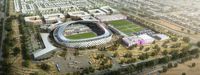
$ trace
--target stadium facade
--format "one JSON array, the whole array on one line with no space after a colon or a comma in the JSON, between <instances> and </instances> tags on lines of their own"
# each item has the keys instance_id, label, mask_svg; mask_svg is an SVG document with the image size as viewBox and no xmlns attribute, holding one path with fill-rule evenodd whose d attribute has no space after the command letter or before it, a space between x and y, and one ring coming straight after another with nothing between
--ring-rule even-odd
<instances>
[{"instance_id":1,"label":"stadium facade","mask_svg":"<svg viewBox=\"0 0 200 75\"><path fill-rule=\"evenodd\" d=\"M73 21L69 22L63 23L61 25L54 30L53 34L54 38L57 43L62 45L66 47L77 48L91 47L94 46L105 44L111 41L112 37L112 33L103 26L103 24L95 22L87 21ZM80 24L88 26L90 28L92 28L90 29L98 35L95 37L80 39L71 39L67 38L64 36L65 28L66 28L72 25L77 25L75 24Z\"/></svg>"}]
</instances>

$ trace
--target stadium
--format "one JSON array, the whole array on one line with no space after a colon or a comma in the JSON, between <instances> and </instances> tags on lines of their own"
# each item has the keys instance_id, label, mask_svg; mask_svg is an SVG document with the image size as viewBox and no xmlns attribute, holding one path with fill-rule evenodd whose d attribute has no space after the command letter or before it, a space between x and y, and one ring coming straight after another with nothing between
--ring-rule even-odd
<instances>
[{"instance_id":1,"label":"stadium","mask_svg":"<svg viewBox=\"0 0 200 75\"><path fill-rule=\"evenodd\" d=\"M80 48L91 47L100 45L105 44L110 41L111 41L112 37L112 33L108 30L100 23L93 22L89 21L70 21L72 22L68 22L60 24L59 27L56 28L53 32L53 36L55 40L57 43L62 45L66 47L75 48Z\"/></svg>"}]
</instances>

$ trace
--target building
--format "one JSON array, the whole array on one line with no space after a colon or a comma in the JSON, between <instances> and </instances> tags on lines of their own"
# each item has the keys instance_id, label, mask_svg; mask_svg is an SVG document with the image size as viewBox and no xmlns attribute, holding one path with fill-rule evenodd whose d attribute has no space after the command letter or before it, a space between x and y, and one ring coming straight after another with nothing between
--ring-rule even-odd
<instances>
[{"instance_id":1,"label":"building","mask_svg":"<svg viewBox=\"0 0 200 75\"><path fill-rule=\"evenodd\" d=\"M92 16L84 16L86 17L81 17L82 20L87 21L99 21L97 19Z\"/></svg>"},{"instance_id":2,"label":"building","mask_svg":"<svg viewBox=\"0 0 200 75\"><path fill-rule=\"evenodd\" d=\"M126 46L130 47L134 45L144 45L152 43L155 39L150 36L146 34L140 34L142 35L134 36L126 37L122 38L123 41Z\"/></svg>"},{"instance_id":3,"label":"building","mask_svg":"<svg viewBox=\"0 0 200 75\"><path fill-rule=\"evenodd\" d=\"M96 18L103 22L111 21L118 20L122 20L127 19L127 16L120 14L113 14L111 15L101 15L95 16Z\"/></svg>"},{"instance_id":4,"label":"building","mask_svg":"<svg viewBox=\"0 0 200 75\"><path fill-rule=\"evenodd\" d=\"M87 47L91 47L100 45L105 44L111 41L112 37L112 33L103 26L102 24L89 21L73 21L71 22L67 22L60 25L60 27L58 27L54 30L53 34L54 38L57 43L66 47L76 48ZM70 25L74 25L75 24L83 24L89 27L93 30L96 30L94 31L98 36L90 38L80 39L70 39L65 37L64 34L66 28L72 26ZM73 31L72 29L71 31Z\"/></svg>"},{"instance_id":5,"label":"building","mask_svg":"<svg viewBox=\"0 0 200 75\"><path fill-rule=\"evenodd\" d=\"M88 10L88 12L94 16L100 16L105 15L107 14L103 11L99 9L94 9L92 10Z\"/></svg>"},{"instance_id":6,"label":"building","mask_svg":"<svg viewBox=\"0 0 200 75\"><path fill-rule=\"evenodd\" d=\"M61 13L54 13L56 14L51 14L43 15L46 25L47 24L58 23L56 22L60 21L64 22L65 20L65 16Z\"/></svg>"},{"instance_id":7,"label":"building","mask_svg":"<svg viewBox=\"0 0 200 75\"><path fill-rule=\"evenodd\" d=\"M42 49L36 51L32 53L33 57L36 59L52 51L56 49L56 47L55 47L49 42L48 38L49 34L47 33L42 33L39 35L41 35L43 42L43 43L45 47L46 48Z\"/></svg>"},{"instance_id":8,"label":"building","mask_svg":"<svg viewBox=\"0 0 200 75\"><path fill-rule=\"evenodd\" d=\"M29 16L24 18L26 23L27 24L40 25L44 24L43 23L43 22L40 16Z\"/></svg>"},{"instance_id":9,"label":"building","mask_svg":"<svg viewBox=\"0 0 200 75\"><path fill-rule=\"evenodd\" d=\"M129 36L131 37L126 37L122 38L123 41L126 46L130 47L134 45L136 45L140 42L138 41L142 39L136 36Z\"/></svg>"},{"instance_id":10,"label":"building","mask_svg":"<svg viewBox=\"0 0 200 75\"><path fill-rule=\"evenodd\" d=\"M143 45L144 44L149 44L153 42L154 41L156 40L152 37L146 34L142 34L137 36L142 39L139 44Z\"/></svg>"},{"instance_id":11,"label":"building","mask_svg":"<svg viewBox=\"0 0 200 75\"><path fill-rule=\"evenodd\" d=\"M20 12L19 1L20 0L14 0L15 11L18 12Z\"/></svg>"},{"instance_id":12,"label":"building","mask_svg":"<svg viewBox=\"0 0 200 75\"><path fill-rule=\"evenodd\" d=\"M34 15L37 14L37 11L35 11L36 7L35 9L34 4L24 4L21 6L21 10L22 14Z\"/></svg>"},{"instance_id":13,"label":"building","mask_svg":"<svg viewBox=\"0 0 200 75\"><path fill-rule=\"evenodd\" d=\"M92 16L90 14L84 11L77 11L75 12L68 12L68 14L70 17L71 18L76 20L77 19L81 19L81 17L87 17Z\"/></svg>"},{"instance_id":14,"label":"building","mask_svg":"<svg viewBox=\"0 0 200 75\"><path fill-rule=\"evenodd\" d=\"M104 6L99 8L107 14L107 15L119 13L116 9L114 9L109 6Z\"/></svg>"},{"instance_id":15,"label":"building","mask_svg":"<svg viewBox=\"0 0 200 75\"><path fill-rule=\"evenodd\" d=\"M153 37L159 40L165 40L170 39L170 37L164 34L154 34Z\"/></svg>"}]
</instances>

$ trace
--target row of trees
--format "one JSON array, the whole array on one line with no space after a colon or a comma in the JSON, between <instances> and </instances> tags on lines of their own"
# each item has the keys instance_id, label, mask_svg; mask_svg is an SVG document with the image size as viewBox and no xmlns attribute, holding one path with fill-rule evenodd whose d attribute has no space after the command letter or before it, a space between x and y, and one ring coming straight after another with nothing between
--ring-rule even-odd
<instances>
[{"instance_id":1,"label":"row of trees","mask_svg":"<svg viewBox=\"0 0 200 75\"><path fill-rule=\"evenodd\" d=\"M2 53L3 61L0 63L2 67L1 68L1 75L12 75L13 73L12 66L12 62L10 60L12 56L15 56L19 54L20 52L20 48L16 47L15 48L16 38L15 39L13 35L14 33L14 32L12 28L12 23L13 19L17 19L16 18L15 16L8 16L6 20L5 21L5 28L4 26L5 32L4 30L5 36L4 34L5 38L3 41L3 46ZM9 1L11 0L7 0Z\"/></svg>"},{"instance_id":2,"label":"row of trees","mask_svg":"<svg viewBox=\"0 0 200 75\"><path fill-rule=\"evenodd\" d=\"M169 53L171 55L167 55L161 58L156 59L147 61L146 62L142 62L137 64L132 64L126 67L118 69L118 70L111 71L106 73L105 75L109 75L113 74L117 75L130 74L137 74L138 72L142 72L144 68L149 67L151 67L158 64L165 64L172 60L176 60L181 58L185 58L182 60L188 60L189 57L187 56L194 55L195 55L199 53L199 49L197 48L190 50L183 51L185 52L179 53L179 52L175 50ZM139 58L142 58L146 57L145 55L144 53L144 55ZM168 67L172 67L170 63L166 68ZM177 65L177 63L172 66L176 67Z\"/></svg>"},{"instance_id":3,"label":"row of trees","mask_svg":"<svg viewBox=\"0 0 200 75\"><path fill-rule=\"evenodd\" d=\"M23 59L28 60L32 59L31 58L29 54L29 47L28 49L29 45L28 41L30 41L30 37L28 37L32 34L28 33L29 32L29 28L27 27L30 25L25 25L25 23L23 19L23 17L21 14L18 19L20 23L20 28L19 26L20 30L20 34L22 34L21 39L21 43L22 51Z\"/></svg>"}]
</instances>

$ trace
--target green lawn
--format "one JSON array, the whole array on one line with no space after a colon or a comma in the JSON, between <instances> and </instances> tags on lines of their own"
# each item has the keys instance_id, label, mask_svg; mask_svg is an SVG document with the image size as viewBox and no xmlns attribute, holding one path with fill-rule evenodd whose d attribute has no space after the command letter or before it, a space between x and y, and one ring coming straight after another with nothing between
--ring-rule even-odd
<instances>
[{"instance_id":1,"label":"green lawn","mask_svg":"<svg viewBox=\"0 0 200 75\"><path fill-rule=\"evenodd\" d=\"M119 30L126 34L130 36L132 33L140 31L144 29L144 28L134 23L130 22L127 20L116 20L118 21L113 21L109 22L109 23Z\"/></svg>"},{"instance_id":2,"label":"green lawn","mask_svg":"<svg viewBox=\"0 0 200 75\"><path fill-rule=\"evenodd\" d=\"M82 39L94 37L96 36L96 34L92 32L88 32L86 33L76 34L74 35L66 36L66 38L71 39Z\"/></svg>"}]
</instances>

